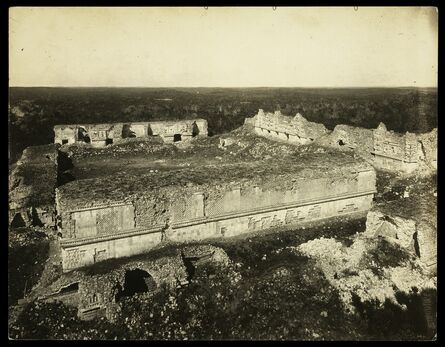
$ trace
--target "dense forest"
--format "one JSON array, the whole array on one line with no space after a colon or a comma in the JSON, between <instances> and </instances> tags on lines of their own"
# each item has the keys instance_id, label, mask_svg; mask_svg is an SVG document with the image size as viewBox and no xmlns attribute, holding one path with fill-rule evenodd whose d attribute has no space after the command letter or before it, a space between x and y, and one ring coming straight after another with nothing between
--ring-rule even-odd
<instances>
[{"instance_id":1,"label":"dense forest","mask_svg":"<svg viewBox=\"0 0 445 347\"><path fill-rule=\"evenodd\" d=\"M15 162L27 146L44 144L53 142L53 126L57 124L68 124L203 118L208 120L210 136L230 131L242 125L245 117L251 117L261 108L267 111L280 110L284 114L293 116L298 112L311 121L320 122L332 130L338 123L375 129L379 122L384 122L388 129L400 132L426 132L437 126L437 88L353 88L349 89L323 88L316 89L294 88L140 88L34 88L10 87L9 104L10 162Z\"/></svg>"}]
</instances>

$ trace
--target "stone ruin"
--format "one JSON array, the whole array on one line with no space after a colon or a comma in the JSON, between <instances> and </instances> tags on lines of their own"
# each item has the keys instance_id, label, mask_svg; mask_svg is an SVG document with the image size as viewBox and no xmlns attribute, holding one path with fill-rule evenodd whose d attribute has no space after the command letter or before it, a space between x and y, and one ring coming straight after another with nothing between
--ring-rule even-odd
<instances>
[{"instance_id":1,"label":"stone ruin","mask_svg":"<svg viewBox=\"0 0 445 347\"><path fill-rule=\"evenodd\" d=\"M382 124L376 131L339 125L331 132L322 125L308 121L298 114L294 118L284 116L277 112L272 114L261 111L244 123L258 135L295 144L317 144L358 152L360 156L323 153L302 158L283 158L233 162L226 166L209 161L200 165L201 171L184 164L172 170L130 175L126 172L106 177L80 179L60 184L60 145L82 142L89 143L94 147L102 147L130 138L160 137L166 142L187 141L196 136L207 136L207 121L198 119L173 122L151 122L84 125L60 125L55 127L55 145L27 148L11 176L10 185L10 222L12 227L32 225L37 222L55 228L58 236L57 246L61 256L63 275L52 287L52 294L44 295L45 300L63 300L79 307L79 315L85 319L99 315L113 316L118 288L111 285L118 283L125 288L125 271L143 271L156 283L185 283L186 272L178 254L166 262L159 276L155 262L130 262L112 273L85 277L85 269L99 265L105 261L137 255L172 244L181 244L215 238L225 238L258 231L298 227L312 222L339 216L352 217L365 216L372 207L376 186L376 171L370 164L409 171L419 165L421 153L424 161L435 165L437 130L427 134L417 135L411 134L401 135L388 132ZM220 136L219 145L222 149L234 145L240 145L239 137L230 135ZM391 146L398 147L392 155L393 165L368 158L384 157L388 151L394 151ZM395 234L387 224L375 228Z\"/></svg>"},{"instance_id":2,"label":"stone ruin","mask_svg":"<svg viewBox=\"0 0 445 347\"><path fill-rule=\"evenodd\" d=\"M437 268L437 212L434 206L425 207L420 203L416 201L403 201L403 207L399 201L394 201L381 206L374 206L368 213L367 218L365 235L376 237L383 237L398 244L417 256L430 274L436 274ZM405 208L407 204L410 208Z\"/></svg>"},{"instance_id":3,"label":"stone ruin","mask_svg":"<svg viewBox=\"0 0 445 347\"><path fill-rule=\"evenodd\" d=\"M138 122L122 123L88 124L64 125L58 125L54 126L54 131L55 135L54 142L62 145L66 144L83 143L87 143L94 147L103 147L130 138L146 138L150 136L159 136L165 143L176 143L189 140L194 137L199 136L208 136L208 128L207 121L203 119L193 119L195 120Z\"/></svg>"},{"instance_id":4,"label":"stone ruin","mask_svg":"<svg viewBox=\"0 0 445 347\"><path fill-rule=\"evenodd\" d=\"M135 177L131 178L132 190L115 176L110 179L89 179L70 182L56 189L56 203L58 215L57 229L60 236L63 270L68 271L108 259L135 255L169 242L179 243L206 239L231 237L245 233L274 228L291 228L307 222L343 215L365 214L371 206L375 190L375 170L363 161L344 162L328 169L317 159L318 168L302 169L303 164L290 165L287 169L277 166L263 177L253 178L243 177L242 172L230 167L233 171L227 174L224 167L206 167L204 176L199 177L200 184L191 184L194 177L193 169L182 167L180 175L173 175L169 172ZM264 164L259 162L255 165L259 167ZM216 180L225 174L225 179Z\"/></svg>"},{"instance_id":5,"label":"stone ruin","mask_svg":"<svg viewBox=\"0 0 445 347\"><path fill-rule=\"evenodd\" d=\"M251 127L256 134L269 138L290 143L301 144L318 143L316 144L343 149L353 150L367 160L378 169L398 172L411 173L416 172L421 173L435 171L437 167L437 127L427 134L415 134L411 133L399 134L392 131L388 131L383 123L373 130L343 125L337 125L331 133L324 125L308 121L298 113L294 118L282 115L280 111L273 113L266 113L261 109L254 117L245 119L245 124Z\"/></svg>"},{"instance_id":6,"label":"stone ruin","mask_svg":"<svg viewBox=\"0 0 445 347\"><path fill-rule=\"evenodd\" d=\"M60 302L78 309L78 317L84 320L89 320L99 317L106 317L110 322L114 320L120 309L119 303L122 299L136 295L151 296L162 287L173 289L181 287L188 284L193 275L190 271L190 266L194 268L205 263L210 263L220 267L225 267L229 265L229 259L227 255L222 249L209 245L199 245L195 246L186 246L181 249L174 250L171 255L167 255L151 259L144 258L126 261L118 267L113 267L112 271L105 271L100 268L95 269L77 270L64 274L49 286L36 294L39 300L46 302Z\"/></svg>"},{"instance_id":7,"label":"stone ruin","mask_svg":"<svg viewBox=\"0 0 445 347\"><path fill-rule=\"evenodd\" d=\"M59 154L57 149L57 145L45 145L29 147L24 150L22 156L16 164L9 177L9 223L11 227L51 226L55 224L56 212L54 202L54 191L58 182L58 170Z\"/></svg>"},{"instance_id":8,"label":"stone ruin","mask_svg":"<svg viewBox=\"0 0 445 347\"><path fill-rule=\"evenodd\" d=\"M322 136L327 134L328 132L324 125L308 121L298 113L294 118L282 115L280 111L275 111L275 113L265 113L261 108L256 116L254 116L252 121L255 133L259 135L274 139L284 140L290 143L307 144ZM246 124L250 124L248 120Z\"/></svg>"}]
</instances>

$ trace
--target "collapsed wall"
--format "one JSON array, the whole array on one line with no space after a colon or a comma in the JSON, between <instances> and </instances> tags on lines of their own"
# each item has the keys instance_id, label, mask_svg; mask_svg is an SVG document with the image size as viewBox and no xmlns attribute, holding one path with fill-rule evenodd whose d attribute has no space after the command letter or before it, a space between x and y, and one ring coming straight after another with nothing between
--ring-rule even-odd
<instances>
[{"instance_id":1,"label":"collapsed wall","mask_svg":"<svg viewBox=\"0 0 445 347\"><path fill-rule=\"evenodd\" d=\"M332 158L325 157L324 164L321 157L311 159L312 165L307 166L305 161L280 166L275 163L257 163L255 168L247 167L243 164L231 165L229 169L223 166L209 166L198 169L183 169L132 176L127 173L93 179L73 181L57 189L56 198L58 217L57 227L61 237L63 268L69 270L111 258L117 258L142 253L166 241L177 242L200 240L215 237L230 237L242 233L280 227L289 227L309 221L341 215L364 213L370 208L375 190L375 171L361 160L350 162L346 156L335 165L331 164Z\"/></svg>"},{"instance_id":2,"label":"collapsed wall","mask_svg":"<svg viewBox=\"0 0 445 347\"><path fill-rule=\"evenodd\" d=\"M119 309L118 303L120 298L136 294L140 290L141 284L146 293L151 294L160 286L165 285L170 288L174 288L178 285L187 283L187 274L179 250L175 254L154 259L140 259L126 262L117 267L113 267L108 271L100 271L100 269L87 269L83 271L72 271L68 275L64 274L47 288L45 289L45 293L40 296L40 300L48 302L59 301L67 305L77 307L79 317L86 320L100 316L104 316L112 320ZM128 276L139 287L132 291L128 283Z\"/></svg>"},{"instance_id":3,"label":"collapsed wall","mask_svg":"<svg viewBox=\"0 0 445 347\"><path fill-rule=\"evenodd\" d=\"M356 152L361 156L367 159L371 159L371 153L374 147L372 130L368 129L350 126L340 124L342 125L337 125L331 133L318 139L316 143L323 146L335 148L339 150L352 150Z\"/></svg>"},{"instance_id":4,"label":"collapsed wall","mask_svg":"<svg viewBox=\"0 0 445 347\"><path fill-rule=\"evenodd\" d=\"M189 275L185 261L192 259L194 264L210 262L223 267L229 265L230 260L225 252L220 248L209 245L196 245L174 250L167 254L160 257L146 256L124 261L119 264L113 264L107 267L103 264L80 270L73 271L60 277L38 295L39 299L46 302L53 302L57 301L77 308L79 319L88 320L99 317L105 317L112 322L120 310L120 303L122 299L136 295L150 296L164 286L168 289L174 289L189 283Z\"/></svg>"},{"instance_id":5,"label":"collapsed wall","mask_svg":"<svg viewBox=\"0 0 445 347\"><path fill-rule=\"evenodd\" d=\"M431 132L422 134L418 134L416 135L419 146L419 168L420 170L428 172L437 170L437 146L438 142L437 132L437 128L434 128Z\"/></svg>"},{"instance_id":6,"label":"collapsed wall","mask_svg":"<svg viewBox=\"0 0 445 347\"><path fill-rule=\"evenodd\" d=\"M394 201L373 207L368 213L367 218L365 234L371 236L382 236L398 244L412 253L416 255L432 275L436 272L437 262L437 200L432 198L428 201L421 202L417 199L406 198L400 201Z\"/></svg>"},{"instance_id":7,"label":"collapsed wall","mask_svg":"<svg viewBox=\"0 0 445 347\"><path fill-rule=\"evenodd\" d=\"M33 146L26 148L9 177L9 225L14 228L20 227L39 226L53 227L55 225L54 194L54 190L57 186L58 170L58 154L57 145L45 145L41 146Z\"/></svg>"}]
</instances>

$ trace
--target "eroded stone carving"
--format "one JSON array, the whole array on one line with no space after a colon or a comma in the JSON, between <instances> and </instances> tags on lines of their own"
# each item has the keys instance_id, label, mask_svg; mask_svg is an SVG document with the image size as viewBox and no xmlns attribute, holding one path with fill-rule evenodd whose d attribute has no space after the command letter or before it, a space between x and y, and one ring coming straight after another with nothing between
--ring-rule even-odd
<instances>
[{"instance_id":1,"label":"eroded stone carving","mask_svg":"<svg viewBox=\"0 0 445 347\"><path fill-rule=\"evenodd\" d=\"M251 126L256 134L273 139L298 144L308 144L313 142L323 146L333 147L342 150L352 150L373 164L376 168L391 171L399 171L407 173L414 173L427 174L437 169L437 127L427 134L416 134L410 133L400 134L393 131L388 131L385 125L381 122L377 128L372 130L344 125L337 125L331 133L324 125L308 121L298 113L294 118L282 115L279 110L274 113L266 113L261 109L254 117L246 119L245 125Z\"/></svg>"}]
</instances>

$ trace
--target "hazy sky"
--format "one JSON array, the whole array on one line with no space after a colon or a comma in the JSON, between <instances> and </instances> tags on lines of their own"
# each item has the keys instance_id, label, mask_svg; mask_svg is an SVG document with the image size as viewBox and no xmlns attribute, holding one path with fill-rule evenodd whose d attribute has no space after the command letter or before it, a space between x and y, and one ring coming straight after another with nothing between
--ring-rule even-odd
<instances>
[{"instance_id":1,"label":"hazy sky","mask_svg":"<svg viewBox=\"0 0 445 347\"><path fill-rule=\"evenodd\" d=\"M14 7L9 12L9 73L11 86L137 86L158 87L181 86L238 87L261 86L309 87L376 86L437 86L438 46L437 12L435 8L400 7L394 8L293 8L289 7L235 8L104 8L60 8Z\"/></svg>"}]
</instances>

